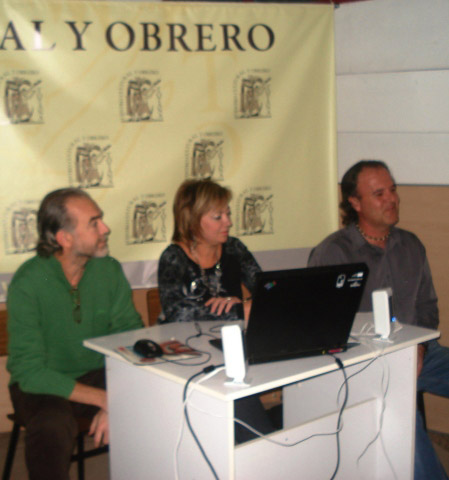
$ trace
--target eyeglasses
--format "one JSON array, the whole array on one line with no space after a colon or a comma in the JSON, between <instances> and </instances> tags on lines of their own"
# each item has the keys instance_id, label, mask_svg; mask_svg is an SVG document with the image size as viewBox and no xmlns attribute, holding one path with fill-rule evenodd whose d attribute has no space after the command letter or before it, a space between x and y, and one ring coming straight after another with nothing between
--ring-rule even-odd
<instances>
[{"instance_id":1,"label":"eyeglasses","mask_svg":"<svg viewBox=\"0 0 449 480\"><path fill-rule=\"evenodd\" d=\"M73 320L77 323L81 323L82 318L81 317L81 304L80 293L78 289L73 287L70 291L70 293L72 298L73 308Z\"/></svg>"}]
</instances>

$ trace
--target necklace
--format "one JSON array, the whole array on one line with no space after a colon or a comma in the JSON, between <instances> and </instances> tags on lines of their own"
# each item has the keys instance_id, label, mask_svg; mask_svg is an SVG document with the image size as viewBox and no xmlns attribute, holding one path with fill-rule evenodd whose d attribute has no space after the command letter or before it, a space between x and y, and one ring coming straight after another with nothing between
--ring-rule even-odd
<instances>
[{"instance_id":1,"label":"necklace","mask_svg":"<svg viewBox=\"0 0 449 480\"><path fill-rule=\"evenodd\" d=\"M384 236L380 237L377 237L371 236L365 233L357 223L356 226L361 235L365 238L376 242L382 242L386 241L389 237L391 232L389 230Z\"/></svg>"},{"instance_id":2,"label":"necklace","mask_svg":"<svg viewBox=\"0 0 449 480\"><path fill-rule=\"evenodd\" d=\"M200 266L201 275L201 279L203 283L207 288L212 297L217 297L222 290L221 283L222 271L220 261L214 266L214 272L212 276L208 276L203 268Z\"/></svg>"},{"instance_id":3,"label":"necklace","mask_svg":"<svg viewBox=\"0 0 449 480\"><path fill-rule=\"evenodd\" d=\"M215 265L212 275L207 275L205 269L201 265L197 254L194 248L192 248L191 253L200 270L201 280L203 284L207 289L212 297L217 297L222 292L221 279L223 273L221 267L221 263L219 260Z\"/></svg>"}]
</instances>

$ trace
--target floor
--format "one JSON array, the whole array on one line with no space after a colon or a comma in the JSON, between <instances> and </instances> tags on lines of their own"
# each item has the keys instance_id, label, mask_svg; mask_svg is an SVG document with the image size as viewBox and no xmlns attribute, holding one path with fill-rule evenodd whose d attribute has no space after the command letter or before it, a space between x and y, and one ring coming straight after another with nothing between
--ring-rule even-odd
<instances>
[{"instance_id":1,"label":"floor","mask_svg":"<svg viewBox=\"0 0 449 480\"><path fill-rule=\"evenodd\" d=\"M97 457L87 459L85 465L85 480L109 480L108 454L104 454ZM449 434L440 435L429 432L436 450L447 472L449 473ZM27 480L26 470L24 462L24 458L23 435L19 441L11 477L11 480ZM0 450L1 468L3 468L4 461L6 454L9 438L9 434L0 434ZM70 473L70 480L77 480L77 472L76 465L72 465ZM89 448L88 444L86 447Z\"/></svg>"}]
</instances>

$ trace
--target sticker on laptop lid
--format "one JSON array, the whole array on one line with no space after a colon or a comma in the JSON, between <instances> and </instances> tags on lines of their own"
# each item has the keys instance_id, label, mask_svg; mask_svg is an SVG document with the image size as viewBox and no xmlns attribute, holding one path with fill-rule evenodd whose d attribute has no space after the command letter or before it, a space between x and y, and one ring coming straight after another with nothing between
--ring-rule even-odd
<instances>
[{"instance_id":1,"label":"sticker on laptop lid","mask_svg":"<svg viewBox=\"0 0 449 480\"><path fill-rule=\"evenodd\" d=\"M276 281L272 280L274 281L269 282L265 284L264 283L264 288L268 291L272 289L277 284Z\"/></svg>"},{"instance_id":2,"label":"sticker on laptop lid","mask_svg":"<svg viewBox=\"0 0 449 480\"><path fill-rule=\"evenodd\" d=\"M348 280L349 283L351 288L357 288L362 286L362 283L364 278L365 272L361 271L354 273Z\"/></svg>"},{"instance_id":3,"label":"sticker on laptop lid","mask_svg":"<svg viewBox=\"0 0 449 480\"><path fill-rule=\"evenodd\" d=\"M336 288L342 288L344 286L346 279L346 274L339 274L336 281Z\"/></svg>"}]
</instances>

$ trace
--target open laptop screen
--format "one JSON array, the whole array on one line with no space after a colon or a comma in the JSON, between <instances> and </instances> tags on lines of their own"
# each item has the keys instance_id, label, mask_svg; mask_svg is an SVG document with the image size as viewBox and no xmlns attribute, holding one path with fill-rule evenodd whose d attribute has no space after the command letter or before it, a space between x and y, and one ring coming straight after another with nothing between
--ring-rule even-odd
<instances>
[{"instance_id":1,"label":"open laptop screen","mask_svg":"<svg viewBox=\"0 0 449 480\"><path fill-rule=\"evenodd\" d=\"M323 354L333 350L345 349L354 319L359 306L368 274L368 267L362 263L331 266L263 272L257 275L255 292L245 338L246 344L246 352L249 363L261 363L310 355Z\"/></svg>"}]
</instances>

